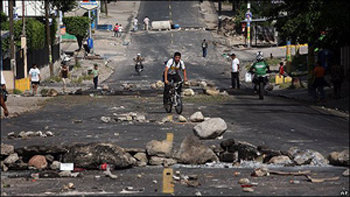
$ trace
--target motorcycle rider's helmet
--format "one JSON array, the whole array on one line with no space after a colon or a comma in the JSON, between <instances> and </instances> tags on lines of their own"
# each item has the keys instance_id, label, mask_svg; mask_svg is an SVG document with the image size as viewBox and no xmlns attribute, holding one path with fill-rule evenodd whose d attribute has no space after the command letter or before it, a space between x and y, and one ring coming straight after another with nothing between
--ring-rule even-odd
<instances>
[{"instance_id":1,"label":"motorcycle rider's helmet","mask_svg":"<svg viewBox=\"0 0 350 197\"><path fill-rule=\"evenodd\" d=\"M141 56L141 53L137 53L137 56Z\"/></svg>"},{"instance_id":2,"label":"motorcycle rider's helmet","mask_svg":"<svg viewBox=\"0 0 350 197\"><path fill-rule=\"evenodd\" d=\"M260 51L257 52L256 60L259 62L264 60L263 53Z\"/></svg>"}]
</instances>

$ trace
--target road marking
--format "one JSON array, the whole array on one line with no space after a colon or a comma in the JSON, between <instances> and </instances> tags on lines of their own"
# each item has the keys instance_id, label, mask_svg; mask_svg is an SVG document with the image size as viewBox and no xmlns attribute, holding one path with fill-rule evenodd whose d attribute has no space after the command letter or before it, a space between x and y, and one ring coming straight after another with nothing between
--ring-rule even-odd
<instances>
[{"instance_id":1,"label":"road marking","mask_svg":"<svg viewBox=\"0 0 350 197\"><path fill-rule=\"evenodd\" d=\"M168 115L168 117L167 117L170 122L174 121L173 120L173 116L172 115Z\"/></svg>"},{"instance_id":2,"label":"road marking","mask_svg":"<svg viewBox=\"0 0 350 197\"><path fill-rule=\"evenodd\" d=\"M174 135L172 134L174 133L167 133L166 141L167 140L169 142L173 142Z\"/></svg>"},{"instance_id":3,"label":"road marking","mask_svg":"<svg viewBox=\"0 0 350 197\"><path fill-rule=\"evenodd\" d=\"M175 185L173 183L173 169L169 168L165 168L163 171L163 193L174 193L174 187Z\"/></svg>"},{"instance_id":4,"label":"road marking","mask_svg":"<svg viewBox=\"0 0 350 197\"><path fill-rule=\"evenodd\" d=\"M299 44L299 46L300 47L306 47L309 45L307 44ZM294 47L298 46L298 45L290 45L291 48L296 48ZM286 48L287 47L285 44L284 46L280 46L279 48Z\"/></svg>"}]
</instances>

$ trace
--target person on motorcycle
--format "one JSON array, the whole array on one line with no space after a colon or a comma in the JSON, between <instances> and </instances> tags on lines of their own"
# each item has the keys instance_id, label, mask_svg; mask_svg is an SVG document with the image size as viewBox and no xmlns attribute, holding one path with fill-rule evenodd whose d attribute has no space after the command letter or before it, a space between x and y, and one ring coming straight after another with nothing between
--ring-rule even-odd
<instances>
[{"instance_id":1,"label":"person on motorcycle","mask_svg":"<svg viewBox=\"0 0 350 197\"><path fill-rule=\"evenodd\" d=\"M259 83L259 77L264 77L264 83L267 83L268 81L267 75L266 77L267 72L270 72L270 69L268 65L264 60L263 54L260 50L257 54L256 59L256 61L252 66L249 71L249 72L253 72L255 74L253 79L254 87L254 91L257 92L257 87Z\"/></svg>"},{"instance_id":2,"label":"person on motorcycle","mask_svg":"<svg viewBox=\"0 0 350 197\"><path fill-rule=\"evenodd\" d=\"M133 60L134 60L136 64L135 65L135 69L137 69L137 64L139 63L141 66L142 71L143 69L144 68L142 63L144 60L144 59L139 52L136 57L137 58L133 58Z\"/></svg>"},{"instance_id":3,"label":"person on motorcycle","mask_svg":"<svg viewBox=\"0 0 350 197\"><path fill-rule=\"evenodd\" d=\"M174 82L175 83L182 81L182 79L179 72L180 70L183 71L184 79L185 82L187 82L187 77L186 68L184 63L181 59L181 53L179 52L175 52L174 57L170 59L166 62L165 69L163 75L165 87L164 85L164 102L168 101L169 91L171 87L169 84L169 83L172 79ZM179 95L181 92L182 85L179 86L178 90Z\"/></svg>"}]
</instances>

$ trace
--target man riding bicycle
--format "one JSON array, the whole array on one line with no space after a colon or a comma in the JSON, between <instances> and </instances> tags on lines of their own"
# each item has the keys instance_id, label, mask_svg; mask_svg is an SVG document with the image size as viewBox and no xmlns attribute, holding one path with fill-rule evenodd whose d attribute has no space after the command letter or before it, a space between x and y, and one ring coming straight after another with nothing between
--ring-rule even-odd
<instances>
[{"instance_id":1,"label":"man riding bicycle","mask_svg":"<svg viewBox=\"0 0 350 197\"><path fill-rule=\"evenodd\" d=\"M181 70L183 71L184 79L185 83L187 80L187 75L185 65L183 61L181 59L181 53L179 52L175 52L174 57L170 59L167 61L163 75L165 85L164 90L164 94L163 98L164 100L164 104L168 101L169 97L169 91L171 87L169 84L169 82L173 80L174 84L175 83L182 81L182 79L179 72ZM178 92L180 95L182 86L180 84L180 87L178 88Z\"/></svg>"},{"instance_id":2,"label":"man riding bicycle","mask_svg":"<svg viewBox=\"0 0 350 197\"><path fill-rule=\"evenodd\" d=\"M255 74L252 82L254 83L254 91L257 92L257 87L259 82L258 78L260 77L264 77L264 83L266 83L268 82L267 75L266 77L267 72L270 72L270 69L268 65L264 60L263 54L260 50L257 54L256 59L256 61L252 66L249 71L250 72L254 72Z\"/></svg>"},{"instance_id":3,"label":"man riding bicycle","mask_svg":"<svg viewBox=\"0 0 350 197\"><path fill-rule=\"evenodd\" d=\"M144 59L139 52L136 57L137 58L133 58L133 60L134 60L136 64L135 65L135 69L138 69L136 68L138 63L140 63L142 71L143 69L144 68L142 63L144 60Z\"/></svg>"}]
</instances>

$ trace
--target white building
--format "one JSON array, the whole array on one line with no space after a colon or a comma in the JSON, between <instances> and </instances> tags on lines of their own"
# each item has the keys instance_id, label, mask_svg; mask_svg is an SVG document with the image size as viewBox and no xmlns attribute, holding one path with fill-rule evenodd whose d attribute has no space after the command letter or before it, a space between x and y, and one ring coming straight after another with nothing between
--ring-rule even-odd
<instances>
[{"instance_id":1,"label":"white building","mask_svg":"<svg viewBox=\"0 0 350 197\"><path fill-rule=\"evenodd\" d=\"M24 1L25 7L25 16L30 17L41 17L45 16L45 5L43 0L26 0ZM17 17L22 17L23 13L22 14L22 9L23 1L21 0L15 0L14 3L14 15ZM7 16L8 16L8 1L3 1L3 5L2 9Z\"/></svg>"}]
</instances>

